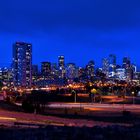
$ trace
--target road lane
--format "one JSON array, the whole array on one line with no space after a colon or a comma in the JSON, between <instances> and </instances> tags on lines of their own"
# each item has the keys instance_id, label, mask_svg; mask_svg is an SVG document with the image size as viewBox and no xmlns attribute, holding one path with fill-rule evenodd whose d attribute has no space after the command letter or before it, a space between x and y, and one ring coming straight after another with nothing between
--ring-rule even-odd
<instances>
[{"instance_id":1,"label":"road lane","mask_svg":"<svg viewBox=\"0 0 140 140\"><path fill-rule=\"evenodd\" d=\"M140 111L140 105L126 104L122 105L124 104L108 104L94 103L49 103L48 107L53 108L88 108L86 109L91 108L95 108L110 109L119 109L117 110L121 109L122 111L123 105L125 109L130 110L136 111Z\"/></svg>"}]
</instances>

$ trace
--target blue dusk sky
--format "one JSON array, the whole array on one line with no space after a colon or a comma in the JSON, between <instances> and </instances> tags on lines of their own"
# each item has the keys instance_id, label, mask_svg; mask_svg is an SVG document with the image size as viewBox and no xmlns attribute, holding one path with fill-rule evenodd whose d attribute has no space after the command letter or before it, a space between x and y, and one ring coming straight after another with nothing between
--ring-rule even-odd
<instances>
[{"instance_id":1,"label":"blue dusk sky","mask_svg":"<svg viewBox=\"0 0 140 140\"><path fill-rule=\"evenodd\" d=\"M0 47L1 51L0 60L0 66L10 65L12 58L12 44L16 41L22 41L32 43L33 47L33 64L38 64L42 61L46 61L57 62L58 55L64 55L67 62L75 62L78 66L83 66L87 64L89 60L94 60L97 66L101 66L101 59L108 56L111 53L117 55L117 61L120 65L123 57L126 56L130 57L132 61L137 65L140 66L140 0L0 0Z\"/></svg>"}]
</instances>

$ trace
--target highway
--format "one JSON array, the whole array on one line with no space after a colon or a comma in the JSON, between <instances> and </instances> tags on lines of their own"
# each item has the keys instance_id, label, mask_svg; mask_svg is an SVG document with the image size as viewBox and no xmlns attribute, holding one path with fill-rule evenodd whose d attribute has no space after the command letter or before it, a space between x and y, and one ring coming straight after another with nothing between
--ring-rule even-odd
<instances>
[{"instance_id":1,"label":"highway","mask_svg":"<svg viewBox=\"0 0 140 140\"><path fill-rule=\"evenodd\" d=\"M106 110L114 110L118 111L123 109L123 108L127 110L140 112L140 105L128 104L110 104L94 103L49 103L48 107L53 108L76 108L91 109L98 108Z\"/></svg>"},{"instance_id":2,"label":"highway","mask_svg":"<svg viewBox=\"0 0 140 140\"><path fill-rule=\"evenodd\" d=\"M59 126L71 126L84 127L82 126L92 127L97 125L102 126L106 126L114 124L111 122L96 121L92 120L85 119L63 118L55 116L48 116L36 114L30 113L16 112L12 111L0 110L0 125L2 126L11 127L15 126L15 124L15 123L24 124L21 126L22 125L18 126L19 127L25 127L32 128L30 127L37 128L41 125L44 126L50 125ZM128 126L130 124L119 124L122 125ZM28 125L23 125L25 124L30 124ZM33 123L33 127L32 125ZM17 128L17 124L16 126Z\"/></svg>"},{"instance_id":3,"label":"highway","mask_svg":"<svg viewBox=\"0 0 140 140\"><path fill-rule=\"evenodd\" d=\"M0 109L0 125L10 126L14 126L15 122L17 123L43 125L46 126L46 125L65 126L76 126L80 127L84 126L91 127L98 125L101 126L105 126L114 124L114 122L108 122L93 120L89 120L85 118L78 119L74 118L66 118L68 117L63 118L58 116L48 116L38 114L30 113L18 112L14 111L10 111L2 109ZM54 108L57 113L59 113L59 110L56 109L61 109L64 111L63 109L68 108L68 109L73 108L84 108L80 111L79 109L78 113L84 113L83 115L85 115L91 113L90 111L85 112L85 114L83 109L93 111L93 115L98 116L98 115L104 117L102 116L112 115L116 116L117 115L122 115L122 111L124 107L125 110L131 110L129 111L140 113L140 105L129 105L109 104L91 103L64 103L56 102L54 103L49 103L48 107L52 108L52 112ZM31 127L31 125L28 126L25 125L21 127ZM122 123L119 125L130 125L128 124L122 124ZM67 112L70 113L70 110ZM35 127L34 125L32 126ZM99 111L99 115L98 113Z\"/></svg>"}]
</instances>

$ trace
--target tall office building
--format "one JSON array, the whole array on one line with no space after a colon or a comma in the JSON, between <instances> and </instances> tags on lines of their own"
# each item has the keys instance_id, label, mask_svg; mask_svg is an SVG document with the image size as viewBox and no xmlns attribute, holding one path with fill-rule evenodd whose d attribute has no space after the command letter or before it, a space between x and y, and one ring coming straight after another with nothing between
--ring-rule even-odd
<instances>
[{"instance_id":1,"label":"tall office building","mask_svg":"<svg viewBox=\"0 0 140 140\"><path fill-rule=\"evenodd\" d=\"M51 63L49 62L42 62L41 68L41 72L43 75L47 75L51 74Z\"/></svg>"},{"instance_id":2,"label":"tall office building","mask_svg":"<svg viewBox=\"0 0 140 140\"><path fill-rule=\"evenodd\" d=\"M38 69L38 65L32 65L32 75L38 75L39 71Z\"/></svg>"},{"instance_id":3,"label":"tall office building","mask_svg":"<svg viewBox=\"0 0 140 140\"><path fill-rule=\"evenodd\" d=\"M134 79L133 78L134 73L132 65L131 64L130 68L126 69L126 77L127 81L130 80Z\"/></svg>"},{"instance_id":4,"label":"tall office building","mask_svg":"<svg viewBox=\"0 0 140 140\"><path fill-rule=\"evenodd\" d=\"M109 57L109 77L111 78L115 77L116 69L116 56L112 54L110 54Z\"/></svg>"},{"instance_id":5,"label":"tall office building","mask_svg":"<svg viewBox=\"0 0 140 140\"><path fill-rule=\"evenodd\" d=\"M22 42L17 42L13 44L13 75L14 85L17 86L30 87L32 83L32 45L28 43Z\"/></svg>"},{"instance_id":6,"label":"tall office building","mask_svg":"<svg viewBox=\"0 0 140 140\"><path fill-rule=\"evenodd\" d=\"M73 79L78 77L76 66L74 63L68 63L66 69L66 74L67 78L73 80Z\"/></svg>"},{"instance_id":7,"label":"tall office building","mask_svg":"<svg viewBox=\"0 0 140 140\"><path fill-rule=\"evenodd\" d=\"M131 64L130 59L131 58L125 57L123 59L123 63L122 67L125 69L129 68Z\"/></svg>"},{"instance_id":8,"label":"tall office building","mask_svg":"<svg viewBox=\"0 0 140 140\"><path fill-rule=\"evenodd\" d=\"M79 67L78 70L78 77L81 82L85 81L86 79L87 81L87 77L85 68Z\"/></svg>"},{"instance_id":9,"label":"tall office building","mask_svg":"<svg viewBox=\"0 0 140 140\"><path fill-rule=\"evenodd\" d=\"M121 80L126 80L125 69L123 68L117 68L116 71L116 79Z\"/></svg>"},{"instance_id":10,"label":"tall office building","mask_svg":"<svg viewBox=\"0 0 140 140\"><path fill-rule=\"evenodd\" d=\"M36 85L37 82L39 78L39 74L38 65L32 65L32 84L35 85Z\"/></svg>"},{"instance_id":11,"label":"tall office building","mask_svg":"<svg viewBox=\"0 0 140 140\"><path fill-rule=\"evenodd\" d=\"M122 66L125 70L126 79L128 80L132 80L133 78L133 74L135 70L135 66L132 65L129 57L124 57L123 60L123 66Z\"/></svg>"},{"instance_id":12,"label":"tall office building","mask_svg":"<svg viewBox=\"0 0 140 140\"><path fill-rule=\"evenodd\" d=\"M4 84L5 85L10 86L8 85L12 85L13 78L12 69L11 68L3 67L5 68L0 68L0 82L1 80Z\"/></svg>"},{"instance_id":13,"label":"tall office building","mask_svg":"<svg viewBox=\"0 0 140 140\"><path fill-rule=\"evenodd\" d=\"M134 64L132 64L132 68L134 73L138 72L137 71L137 66Z\"/></svg>"},{"instance_id":14,"label":"tall office building","mask_svg":"<svg viewBox=\"0 0 140 140\"><path fill-rule=\"evenodd\" d=\"M89 79L94 77L94 68L95 64L93 60L89 61L88 65L86 67L86 73Z\"/></svg>"},{"instance_id":15,"label":"tall office building","mask_svg":"<svg viewBox=\"0 0 140 140\"><path fill-rule=\"evenodd\" d=\"M64 56L58 56L58 60L59 74L59 78L64 78L66 73L65 66Z\"/></svg>"},{"instance_id":16,"label":"tall office building","mask_svg":"<svg viewBox=\"0 0 140 140\"><path fill-rule=\"evenodd\" d=\"M58 66L60 67L64 67L65 65L64 56L58 56Z\"/></svg>"},{"instance_id":17,"label":"tall office building","mask_svg":"<svg viewBox=\"0 0 140 140\"><path fill-rule=\"evenodd\" d=\"M52 63L51 66L51 73L54 77L58 77L58 70L57 63Z\"/></svg>"},{"instance_id":18,"label":"tall office building","mask_svg":"<svg viewBox=\"0 0 140 140\"><path fill-rule=\"evenodd\" d=\"M133 72L132 78L135 80L137 77L138 75L139 77L137 70L137 66L134 64L132 64L132 68Z\"/></svg>"},{"instance_id":19,"label":"tall office building","mask_svg":"<svg viewBox=\"0 0 140 140\"><path fill-rule=\"evenodd\" d=\"M102 72L107 76L105 77L109 77L109 60L107 58L103 58L102 61Z\"/></svg>"}]
</instances>

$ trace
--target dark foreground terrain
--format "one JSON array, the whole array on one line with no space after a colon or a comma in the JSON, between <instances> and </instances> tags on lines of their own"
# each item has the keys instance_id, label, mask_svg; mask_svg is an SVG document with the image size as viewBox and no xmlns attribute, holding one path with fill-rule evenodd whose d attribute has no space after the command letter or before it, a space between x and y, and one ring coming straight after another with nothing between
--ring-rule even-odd
<instances>
[{"instance_id":1,"label":"dark foreground terrain","mask_svg":"<svg viewBox=\"0 0 140 140\"><path fill-rule=\"evenodd\" d=\"M85 127L79 128L81 127L65 127L67 126L60 127L52 126L48 126L44 128L36 128L38 129L32 128L0 128L0 139L3 140L139 140L140 138L140 126L127 127L121 126L114 126L102 127L96 126L91 128Z\"/></svg>"},{"instance_id":2,"label":"dark foreground terrain","mask_svg":"<svg viewBox=\"0 0 140 140\"><path fill-rule=\"evenodd\" d=\"M44 115L43 114L27 113L22 110L22 108L15 105L6 103L4 102L0 102L0 140L140 140L140 115L139 106L131 105L129 112L126 111L123 115L122 106L118 105L112 105L110 104L105 107L102 107L106 105L98 104L86 105L86 108L78 108L76 103L76 107L66 108L47 108L47 109ZM129 108L125 104L125 108ZM69 105L71 104L66 104Z\"/></svg>"}]
</instances>

